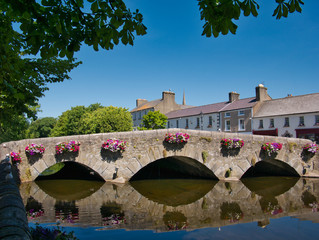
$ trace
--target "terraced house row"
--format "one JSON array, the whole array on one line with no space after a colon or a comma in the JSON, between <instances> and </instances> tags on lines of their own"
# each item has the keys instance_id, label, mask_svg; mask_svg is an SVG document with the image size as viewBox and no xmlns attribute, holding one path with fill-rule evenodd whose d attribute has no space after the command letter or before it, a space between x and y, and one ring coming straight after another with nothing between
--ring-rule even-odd
<instances>
[{"instance_id":1,"label":"terraced house row","mask_svg":"<svg viewBox=\"0 0 319 240\"><path fill-rule=\"evenodd\" d=\"M276 136L304 138L319 142L319 93L295 96L289 95L283 98L273 99L268 95L267 88L260 83L255 89L255 96L247 98L240 99L240 94L235 92L230 92L227 101L194 107L185 104L185 94L183 97L183 103L178 105L175 101L175 93L170 91L162 93L162 98L157 100L149 101L142 99L136 99L136 107L131 112L135 128L140 125L142 117L150 111L160 111L168 117L167 128L179 128L229 132Z\"/></svg>"}]
</instances>

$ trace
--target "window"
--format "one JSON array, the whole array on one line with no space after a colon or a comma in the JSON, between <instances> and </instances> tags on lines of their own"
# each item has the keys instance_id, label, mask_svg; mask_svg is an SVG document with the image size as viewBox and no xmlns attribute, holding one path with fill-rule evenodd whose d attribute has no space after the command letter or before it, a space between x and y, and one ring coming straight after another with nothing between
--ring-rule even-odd
<instances>
[{"instance_id":1,"label":"window","mask_svg":"<svg viewBox=\"0 0 319 240\"><path fill-rule=\"evenodd\" d=\"M284 127L289 127L289 117L285 117Z\"/></svg>"},{"instance_id":2,"label":"window","mask_svg":"<svg viewBox=\"0 0 319 240\"><path fill-rule=\"evenodd\" d=\"M230 131L231 129L230 120L226 120L225 123L225 131Z\"/></svg>"},{"instance_id":3,"label":"window","mask_svg":"<svg viewBox=\"0 0 319 240\"><path fill-rule=\"evenodd\" d=\"M238 130L242 130L240 131L245 130L245 124L244 119L239 119L238 126Z\"/></svg>"},{"instance_id":4,"label":"window","mask_svg":"<svg viewBox=\"0 0 319 240\"><path fill-rule=\"evenodd\" d=\"M259 129L262 129L263 127L263 120L259 120Z\"/></svg>"},{"instance_id":5,"label":"window","mask_svg":"<svg viewBox=\"0 0 319 240\"><path fill-rule=\"evenodd\" d=\"M299 119L299 126L305 126L304 121L304 116L300 116Z\"/></svg>"},{"instance_id":6,"label":"window","mask_svg":"<svg viewBox=\"0 0 319 240\"><path fill-rule=\"evenodd\" d=\"M168 128L170 128L170 121L168 121Z\"/></svg>"},{"instance_id":7,"label":"window","mask_svg":"<svg viewBox=\"0 0 319 240\"><path fill-rule=\"evenodd\" d=\"M190 120L186 119L186 127L184 128L189 128L189 121Z\"/></svg>"},{"instance_id":8,"label":"window","mask_svg":"<svg viewBox=\"0 0 319 240\"><path fill-rule=\"evenodd\" d=\"M133 115L133 120L136 120L136 113L131 114Z\"/></svg>"},{"instance_id":9,"label":"window","mask_svg":"<svg viewBox=\"0 0 319 240\"><path fill-rule=\"evenodd\" d=\"M180 121L176 120L176 128L179 128L179 122Z\"/></svg>"},{"instance_id":10,"label":"window","mask_svg":"<svg viewBox=\"0 0 319 240\"><path fill-rule=\"evenodd\" d=\"M196 128L199 128L200 126L200 118L195 119L197 120Z\"/></svg>"},{"instance_id":11,"label":"window","mask_svg":"<svg viewBox=\"0 0 319 240\"><path fill-rule=\"evenodd\" d=\"M212 116L209 116L209 121L208 128L211 128L212 126L212 121L213 123L212 118Z\"/></svg>"},{"instance_id":12,"label":"window","mask_svg":"<svg viewBox=\"0 0 319 240\"><path fill-rule=\"evenodd\" d=\"M226 117L230 117L230 112L226 112L224 116Z\"/></svg>"},{"instance_id":13,"label":"window","mask_svg":"<svg viewBox=\"0 0 319 240\"><path fill-rule=\"evenodd\" d=\"M319 125L319 115L315 115L315 125Z\"/></svg>"},{"instance_id":14,"label":"window","mask_svg":"<svg viewBox=\"0 0 319 240\"><path fill-rule=\"evenodd\" d=\"M269 128L274 128L274 119L270 119L270 124Z\"/></svg>"},{"instance_id":15,"label":"window","mask_svg":"<svg viewBox=\"0 0 319 240\"><path fill-rule=\"evenodd\" d=\"M238 110L238 115L241 116L245 115L245 111L244 110L240 110L239 112Z\"/></svg>"},{"instance_id":16,"label":"window","mask_svg":"<svg viewBox=\"0 0 319 240\"><path fill-rule=\"evenodd\" d=\"M138 118L140 121L141 117L141 111L139 111L138 114L139 114Z\"/></svg>"}]
</instances>

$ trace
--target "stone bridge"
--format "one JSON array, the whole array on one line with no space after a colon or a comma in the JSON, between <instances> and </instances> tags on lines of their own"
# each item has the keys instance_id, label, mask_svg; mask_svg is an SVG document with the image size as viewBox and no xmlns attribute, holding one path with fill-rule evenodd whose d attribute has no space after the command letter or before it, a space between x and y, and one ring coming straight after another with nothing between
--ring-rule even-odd
<instances>
[{"instance_id":1,"label":"stone bridge","mask_svg":"<svg viewBox=\"0 0 319 240\"><path fill-rule=\"evenodd\" d=\"M12 151L21 153L22 163L18 166L21 182L34 181L43 171L59 162L75 162L89 169L91 173L97 175L106 181L129 180L151 178L162 167L169 171L174 171L175 177L182 173L195 178L227 180L238 180L250 173L261 170L270 175L283 175L307 177L319 177L319 160L318 153L313 155L304 155L302 149L305 144L311 142L310 140L290 138L253 135L218 132L176 129L156 130L79 135L49 138L29 139L4 143L0 145L0 160ZM101 148L102 142L114 138L127 141L128 145L125 151L121 153L102 153ZM55 155L55 147L58 142L68 142L72 140L80 141L80 149L78 154ZM222 138L242 138L246 144L238 151L229 151L221 148L220 142ZM165 133L185 132L190 135L189 141L182 145L164 143ZM25 153L25 148L29 143L43 144L45 148L44 154L36 158L28 158ZM270 157L261 150L261 145L267 142L278 142L284 145L276 156Z\"/></svg>"}]
</instances>

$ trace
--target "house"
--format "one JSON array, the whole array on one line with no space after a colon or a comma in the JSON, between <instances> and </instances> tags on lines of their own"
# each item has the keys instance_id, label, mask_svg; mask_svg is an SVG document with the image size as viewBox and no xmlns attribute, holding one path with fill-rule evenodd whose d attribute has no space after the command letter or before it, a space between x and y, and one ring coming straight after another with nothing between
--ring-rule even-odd
<instances>
[{"instance_id":1,"label":"house","mask_svg":"<svg viewBox=\"0 0 319 240\"><path fill-rule=\"evenodd\" d=\"M268 100L263 102L263 103L253 117L253 134L278 136L304 138L319 142L319 93L314 93L312 94L293 96L289 95L284 98Z\"/></svg>"},{"instance_id":2,"label":"house","mask_svg":"<svg viewBox=\"0 0 319 240\"><path fill-rule=\"evenodd\" d=\"M146 99L137 99L136 102L136 106L131 112L132 117L133 121L133 127L137 127L140 126L144 115L145 115L150 111L159 111L164 114L168 113L168 112L176 110L190 107L185 104L185 95L184 93L183 100L183 104L177 104L175 101L175 93L170 91L166 91L162 92L162 97L163 98L151 101L147 101Z\"/></svg>"},{"instance_id":3,"label":"house","mask_svg":"<svg viewBox=\"0 0 319 240\"><path fill-rule=\"evenodd\" d=\"M251 120L253 115L258 109L263 101L272 99L267 93L267 89L261 84L256 87L256 96L244 99L240 99L240 95L235 92L230 92L228 101L195 107L188 108L172 111L166 114L168 118L167 128L175 128L196 129L210 131L241 132L239 133L252 133L252 129Z\"/></svg>"}]
</instances>

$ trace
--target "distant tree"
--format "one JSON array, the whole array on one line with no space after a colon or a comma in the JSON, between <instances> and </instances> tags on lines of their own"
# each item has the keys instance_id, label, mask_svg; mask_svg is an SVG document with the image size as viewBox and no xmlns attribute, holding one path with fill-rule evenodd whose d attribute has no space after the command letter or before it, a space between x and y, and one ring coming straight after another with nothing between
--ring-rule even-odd
<instances>
[{"instance_id":1,"label":"distant tree","mask_svg":"<svg viewBox=\"0 0 319 240\"><path fill-rule=\"evenodd\" d=\"M85 115L87 113L95 111L100 108L102 108L101 104L96 103L91 105L87 107L83 106L79 106L73 107L69 110L63 112L61 116L59 116L56 124L52 130L50 136L54 137L57 136L62 136L75 135L84 134L82 130L82 119Z\"/></svg>"},{"instance_id":2,"label":"distant tree","mask_svg":"<svg viewBox=\"0 0 319 240\"><path fill-rule=\"evenodd\" d=\"M128 131L132 130L133 123L132 118L130 113L127 108L108 106L110 107L103 107L91 112L86 113L81 122L82 126L81 130L83 134L100 133L113 132Z\"/></svg>"},{"instance_id":3,"label":"distant tree","mask_svg":"<svg viewBox=\"0 0 319 240\"><path fill-rule=\"evenodd\" d=\"M150 111L145 115L144 115L142 120L142 124L141 128L139 128L140 130L145 129L151 130L152 129L164 129L166 126L167 121L167 117L159 111Z\"/></svg>"},{"instance_id":4,"label":"distant tree","mask_svg":"<svg viewBox=\"0 0 319 240\"><path fill-rule=\"evenodd\" d=\"M198 0L198 5L200 10L201 20L204 20L203 33L201 34L209 37L213 36L217 38L221 32L224 36L230 32L235 35L238 26L232 20L238 20L242 12L244 16L252 15L256 17L258 16L259 5L257 0ZM276 19L280 19L282 17L288 17L288 14L296 11L301 13L302 10L300 6L304 4L302 0L275 0L277 6L273 12L273 16L276 16Z\"/></svg>"},{"instance_id":5,"label":"distant tree","mask_svg":"<svg viewBox=\"0 0 319 240\"><path fill-rule=\"evenodd\" d=\"M52 117L44 117L31 122L31 123L28 129L27 130L27 138L38 138L49 137L51 133L52 129L53 129L57 122L57 119Z\"/></svg>"}]
</instances>

